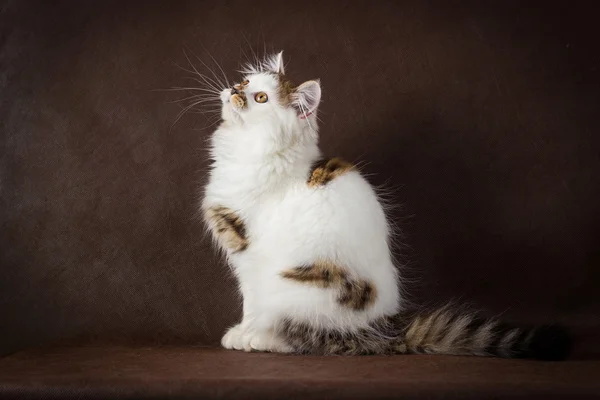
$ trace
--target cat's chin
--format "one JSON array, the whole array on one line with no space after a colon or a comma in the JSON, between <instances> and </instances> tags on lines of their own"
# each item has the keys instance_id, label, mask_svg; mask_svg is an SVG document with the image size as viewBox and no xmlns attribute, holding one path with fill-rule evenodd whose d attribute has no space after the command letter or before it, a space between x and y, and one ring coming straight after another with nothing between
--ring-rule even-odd
<instances>
[{"instance_id":1,"label":"cat's chin","mask_svg":"<svg viewBox=\"0 0 600 400\"><path fill-rule=\"evenodd\" d=\"M241 115L240 115L239 111L234 108L231 104L231 103L228 102L223 104L222 110L221 114L222 120L231 123L238 123L242 121Z\"/></svg>"}]
</instances>

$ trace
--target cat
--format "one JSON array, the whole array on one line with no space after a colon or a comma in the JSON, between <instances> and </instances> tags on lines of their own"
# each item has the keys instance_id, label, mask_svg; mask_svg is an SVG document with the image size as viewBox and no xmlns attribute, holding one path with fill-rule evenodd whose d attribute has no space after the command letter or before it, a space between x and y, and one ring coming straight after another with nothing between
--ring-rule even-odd
<instances>
[{"instance_id":1,"label":"cat","mask_svg":"<svg viewBox=\"0 0 600 400\"><path fill-rule=\"evenodd\" d=\"M322 355L408 354L448 354L562 360L569 354L569 336L562 327L549 325L527 329L509 326L492 319L485 319L449 305L424 313L408 314L402 295L402 280L390 251L392 231L376 192L355 166L341 158L324 158L318 146L318 121L316 116L321 97L320 80L310 80L296 86L286 75L281 51L253 65L245 65L240 83L220 91L221 123L211 137L210 150L211 167L201 206L204 221L217 247L223 251L237 279L243 299L242 321L228 330L220 342L227 349Z\"/></svg>"}]
</instances>

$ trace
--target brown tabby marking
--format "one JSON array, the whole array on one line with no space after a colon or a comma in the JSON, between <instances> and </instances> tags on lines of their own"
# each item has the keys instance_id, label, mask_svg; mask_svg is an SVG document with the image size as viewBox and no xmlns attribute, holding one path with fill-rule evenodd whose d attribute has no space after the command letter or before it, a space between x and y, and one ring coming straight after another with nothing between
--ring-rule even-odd
<instances>
[{"instance_id":1,"label":"brown tabby marking","mask_svg":"<svg viewBox=\"0 0 600 400\"><path fill-rule=\"evenodd\" d=\"M234 86L234 90L235 89L239 91L243 91L249 83L249 81L247 80L245 80L239 84Z\"/></svg>"},{"instance_id":2,"label":"brown tabby marking","mask_svg":"<svg viewBox=\"0 0 600 400\"><path fill-rule=\"evenodd\" d=\"M377 296L375 288L370 282L360 279L362 280L346 280L343 284L343 288L339 297L337 298L339 303L349 308L356 310L363 310L373 303Z\"/></svg>"},{"instance_id":3,"label":"brown tabby marking","mask_svg":"<svg viewBox=\"0 0 600 400\"><path fill-rule=\"evenodd\" d=\"M340 158L330 158L332 159L322 161L316 164L313 168L307 182L308 186L315 187L323 186L341 175L354 169L353 165Z\"/></svg>"},{"instance_id":4,"label":"brown tabby marking","mask_svg":"<svg viewBox=\"0 0 600 400\"><path fill-rule=\"evenodd\" d=\"M282 74L278 74L279 85L278 90L278 94L279 100L281 105L286 106L290 104L292 100L292 95L296 89L295 85Z\"/></svg>"},{"instance_id":5,"label":"brown tabby marking","mask_svg":"<svg viewBox=\"0 0 600 400\"><path fill-rule=\"evenodd\" d=\"M282 277L304 283L323 288L335 288L339 292L337 300L339 304L357 311L363 310L372 304L377 297L377 293L373 284L367 280L350 277L348 273L342 268L333 263L326 261L318 261L311 265L293 268L282 272Z\"/></svg>"},{"instance_id":6,"label":"brown tabby marking","mask_svg":"<svg viewBox=\"0 0 600 400\"><path fill-rule=\"evenodd\" d=\"M347 275L345 271L333 263L325 261L320 261L308 266L297 267L282 272L282 276L287 279L295 280L301 282L324 288L328 288L334 286L338 286L347 279Z\"/></svg>"},{"instance_id":7,"label":"brown tabby marking","mask_svg":"<svg viewBox=\"0 0 600 400\"><path fill-rule=\"evenodd\" d=\"M243 251L248 247L249 243L246 233L245 225L241 218L233 211L228 208L220 206L208 208L205 214L205 217L211 226L213 233L222 246L235 252Z\"/></svg>"}]
</instances>

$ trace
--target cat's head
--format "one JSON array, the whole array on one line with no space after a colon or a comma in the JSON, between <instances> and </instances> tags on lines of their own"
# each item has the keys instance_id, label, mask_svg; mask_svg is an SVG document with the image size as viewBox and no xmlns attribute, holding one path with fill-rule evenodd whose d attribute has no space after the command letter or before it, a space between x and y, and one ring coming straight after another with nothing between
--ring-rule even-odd
<instances>
[{"instance_id":1,"label":"cat's head","mask_svg":"<svg viewBox=\"0 0 600 400\"><path fill-rule=\"evenodd\" d=\"M232 87L224 89L220 95L222 103L222 119L233 124L258 123L285 124L286 126L295 125L301 128L310 124L315 117L321 97L321 88L318 80L310 80L297 86L287 79L285 75L282 52L268 57L257 65L248 65L241 71L243 75L241 80Z\"/></svg>"}]
</instances>

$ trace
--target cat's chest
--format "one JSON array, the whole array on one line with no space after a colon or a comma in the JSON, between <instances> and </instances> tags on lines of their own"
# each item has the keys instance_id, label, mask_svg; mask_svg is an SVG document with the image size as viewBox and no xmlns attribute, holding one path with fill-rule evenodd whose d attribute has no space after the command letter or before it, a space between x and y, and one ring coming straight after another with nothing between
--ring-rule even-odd
<instances>
[{"instance_id":1,"label":"cat's chest","mask_svg":"<svg viewBox=\"0 0 600 400\"><path fill-rule=\"evenodd\" d=\"M317 197L308 190L296 189L284 194L276 194L264 196L261 200L244 211L246 221L250 235L267 243L276 243L286 238L302 237L310 234L320 223L319 219L323 219L321 213L323 208Z\"/></svg>"}]
</instances>

